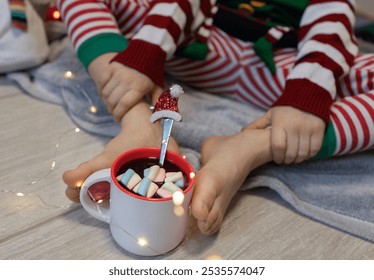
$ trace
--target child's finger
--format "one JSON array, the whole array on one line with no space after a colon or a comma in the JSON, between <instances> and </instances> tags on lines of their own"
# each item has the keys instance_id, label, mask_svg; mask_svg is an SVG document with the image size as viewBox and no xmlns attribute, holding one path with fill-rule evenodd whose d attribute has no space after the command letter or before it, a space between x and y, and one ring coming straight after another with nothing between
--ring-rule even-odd
<instances>
[{"instance_id":1,"label":"child's finger","mask_svg":"<svg viewBox=\"0 0 374 280\"><path fill-rule=\"evenodd\" d=\"M263 129L269 127L271 124L270 113L267 113L262 116L249 124L244 128L242 129Z\"/></svg>"},{"instance_id":2,"label":"child's finger","mask_svg":"<svg viewBox=\"0 0 374 280\"><path fill-rule=\"evenodd\" d=\"M286 131L287 137L287 141L286 145L284 161L283 163L286 164L290 164L295 162L298 156L299 150L299 135L297 134L288 135Z\"/></svg>"},{"instance_id":3,"label":"child's finger","mask_svg":"<svg viewBox=\"0 0 374 280\"><path fill-rule=\"evenodd\" d=\"M311 141L310 136L306 134L301 134L299 140L299 145L298 152L297 156L295 160L295 163L300 163L309 158L310 156L310 151Z\"/></svg>"},{"instance_id":4,"label":"child's finger","mask_svg":"<svg viewBox=\"0 0 374 280\"><path fill-rule=\"evenodd\" d=\"M316 155L320 150L321 149L324 135L323 132L319 132L321 133L314 133L311 138L310 153L309 157L312 157Z\"/></svg>"},{"instance_id":5,"label":"child's finger","mask_svg":"<svg viewBox=\"0 0 374 280\"><path fill-rule=\"evenodd\" d=\"M287 145L287 135L285 131L281 128L275 127L273 125L271 133L271 145L273 161L279 164L283 163L285 158L285 154Z\"/></svg>"}]
</instances>

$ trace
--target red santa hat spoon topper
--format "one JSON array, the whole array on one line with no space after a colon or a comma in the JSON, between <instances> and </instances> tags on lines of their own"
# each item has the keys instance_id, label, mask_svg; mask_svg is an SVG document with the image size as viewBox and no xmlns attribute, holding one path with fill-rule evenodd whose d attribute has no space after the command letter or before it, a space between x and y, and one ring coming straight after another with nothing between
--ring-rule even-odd
<instances>
[{"instance_id":1,"label":"red santa hat spoon topper","mask_svg":"<svg viewBox=\"0 0 374 280\"><path fill-rule=\"evenodd\" d=\"M178 99L184 92L181 86L177 84L173 84L169 89L164 91L158 99L154 107L154 111L150 118L151 123L163 118L163 126L161 146L159 165L163 166L169 140L170 139L171 131L174 121L181 121L182 118L179 112L178 105Z\"/></svg>"}]
</instances>

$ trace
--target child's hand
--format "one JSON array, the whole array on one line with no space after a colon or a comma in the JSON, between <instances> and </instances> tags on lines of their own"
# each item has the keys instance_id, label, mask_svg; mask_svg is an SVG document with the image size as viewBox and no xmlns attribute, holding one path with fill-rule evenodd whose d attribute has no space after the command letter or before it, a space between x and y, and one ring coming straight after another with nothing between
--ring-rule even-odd
<instances>
[{"instance_id":1,"label":"child's hand","mask_svg":"<svg viewBox=\"0 0 374 280\"><path fill-rule=\"evenodd\" d=\"M286 164L299 163L317 154L321 148L323 138L326 125L322 119L312 114L300 110L290 106L279 106L271 109L264 115L249 125L248 128L262 128L271 127L271 145L273 161L279 164L282 163Z\"/></svg>"},{"instance_id":2,"label":"child's hand","mask_svg":"<svg viewBox=\"0 0 374 280\"><path fill-rule=\"evenodd\" d=\"M88 70L91 76L95 81L98 89L108 110L116 121L120 121L125 114L136 104L148 94L153 95L159 95L162 93L162 89L152 82L153 81L145 75L135 70L116 62L109 62L117 54L111 53L100 56L97 58L89 65Z\"/></svg>"}]
</instances>

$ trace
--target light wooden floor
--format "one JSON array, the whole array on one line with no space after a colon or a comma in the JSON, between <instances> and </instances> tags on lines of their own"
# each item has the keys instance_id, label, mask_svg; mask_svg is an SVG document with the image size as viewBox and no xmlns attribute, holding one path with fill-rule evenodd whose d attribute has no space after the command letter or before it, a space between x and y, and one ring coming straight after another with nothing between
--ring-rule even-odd
<instances>
[{"instance_id":1,"label":"light wooden floor","mask_svg":"<svg viewBox=\"0 0 374 280\"><path fill-rule=\"evenodd\" d=\"M107 224L90 217L79 205L71 204L64 196L64 184L61 178L62 172L93 156L103 148L104 141L82 132L78 133L73 131L75 126L61 107L42 102L20 92L17 88L0 78L0 223L0 259L140 259L118 247L111 238ZM374 244L370 243L301 216L292 209L273 192L267 189L260 189L255 191L244 193L237 197L225 220L219 235L207 237L199 233L192 218L190 223L188 237L181 247L173 252L155 259L206 259L215 256L225 259L374 259ZM57 162L55 167L51 172L51 165L53 161ZM17 197L16 192L27 195ZM57 142L59 146L56 151Z\"/></svg>"}]
</instances>

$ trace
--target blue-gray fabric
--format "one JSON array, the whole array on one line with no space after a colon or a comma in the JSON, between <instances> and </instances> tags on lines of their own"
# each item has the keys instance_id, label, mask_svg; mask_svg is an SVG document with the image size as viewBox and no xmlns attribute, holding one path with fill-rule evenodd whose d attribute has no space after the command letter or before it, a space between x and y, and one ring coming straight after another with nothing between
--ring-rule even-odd
<instances>
[{"instance_id":1,"label":"blue-gray fabric","mask_svg":"<svg viewBox=\"0 0 374 280\"><path fill-rule=\"evenodd\" d=\"M270 163L254 171L241 187L242 191L258 187L267 187L273 189L299 213L335 228L370 241L374 243L374 175L373 171L374 153L370 151L364 153L325 160L312 161L301 164L285 166ZM119 126L112 119L98 95L94 84L78 61L68 43L65 41L53 43L49 62L29 72L21 72L8 74L8 78L16 82L27 93L42 100L55 103L64 107L73 121L83 129L98 136L113 137L119 132ZM227 135L237 132L244 126L263 113L259 110L246 104L235 101L228 96L219 96L197 91L182 84L186 93L180 99L180 111L183 117L183 121L174 125L173 134L177 141L183 148L183 152L197 171L200 167L200 148L203 141L208 137L214 135ZM75 78L67 79L63 76L66 71L71 71ZM94 115L89 109L93 104L99 110Z\"/></svg>"}]
</instances>

